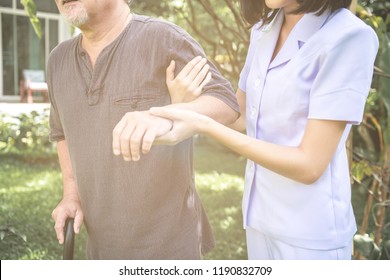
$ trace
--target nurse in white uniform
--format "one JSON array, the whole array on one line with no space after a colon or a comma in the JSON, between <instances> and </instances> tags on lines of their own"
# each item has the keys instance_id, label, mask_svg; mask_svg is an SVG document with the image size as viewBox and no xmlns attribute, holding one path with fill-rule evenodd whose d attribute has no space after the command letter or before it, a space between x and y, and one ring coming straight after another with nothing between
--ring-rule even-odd
<instances>
[{"instance_id":1,"label":"nurse in white uniform","mask_svg":"<svg viewBox=\"0 0 390 280\"><path fill-rule=\"evenodd\" d=\"M243 201L243 217L247 235L248 259L351 259L352 241L356 228L355 218L351 204L351 187L345 142L352 126L361 122L372 79L374 62L378 48L378 41L374 31L349 11L350 0L241 0L242 13L247 22L253 25L250 44L245 65L241 73L237 95L243 116L231 127L238 130L245 130L245 115L247 136L196 113L184 110L161 108L151 109L152 114L172 119L174 123L173 130L159 141L173 143L183 135L174 128L185 125L187 134L201 133L214 138L233 150L248 158ZM183 81L178 80L179 76L167 80L172 95L183 96Z\"/></svg>"}]
</instances>

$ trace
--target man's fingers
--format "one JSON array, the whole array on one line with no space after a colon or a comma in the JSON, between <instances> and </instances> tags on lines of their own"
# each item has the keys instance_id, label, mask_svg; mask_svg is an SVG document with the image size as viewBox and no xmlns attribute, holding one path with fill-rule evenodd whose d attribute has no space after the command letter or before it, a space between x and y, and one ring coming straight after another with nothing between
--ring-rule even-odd
<instances>
[{"instance_id":1,"label":"man's fingers","mask_svg":"<svg viewBox=\"0 0 390 280\"><path fill-rule=\"evenodd\" d=\"M134 125L132 124L127 124L122 131L122 132L119 138L120 146L120 152L122 155L124 160L127 161L131 161L132 154L131 156L130 142L132 138L132 135L135 129Z\"/></svg>"},{"instance_id":2,"label":"man's fingers","mask_svg":"<svg viewBox=\"0 0 390 280\"><path fill-rule=\"evenodd\" d=\"M81 210L78 210L76 213L74 220L74 232L77 234L79 234L81 226L83 222L83 214Z\"/></svg>"},{"instance_id":3,"label":"man's fingers","mask_svg":"<svg viewBox=\"0 0 390 280\"><path fill-rule=\"evenodd\" d=\"M125 115L115 128L113 134L113 150L118 149L116 143L119 142L119 148L124 160L127 161L137 161L141 158L142 154L149 152L150 148L153 144L154 139L158 136L166 133L172 128L172 123L168 120L154 117L147 111L142 111L140 112L130 112L125 114ZM127 123L124 127L123 123Z\"/></svg>"},{"instance_id":4,"label":"man's fingers","mask_svg":"<svg viewBox=\"0 0 390 280\"><path fill-rule=\"evenodd\" d=\"M146 133L146 128L142 126L138 126L134 131L132 134L130 141L131 157L132 160L134 161L138 161L140 158L140 154L142 143L144 137L145 131Z\"/></svg>"},{"instance_id":5,"label":"man's fingers","mask_svg":"<svg viewBox=\"0 0 390 280\"><path fill-rule=\"evenodd\" d=\"M126 126L126 121L122 120L115 126L115 127L113 131L113 139L112 146L114 155L120 155L121 151L121 145L120 138L122 134L122 132Z\"/></svg>"},{"instance_id":6,"label":"man's fingers","mask_svg":"<svg viewBox=\"0 0 390 280\"><path fill-rule=\"evenodd\" d=\"M156 137L157 133L154 129L151 129L147 130L143 138L142 147L142 152L143 154L147 154L150 150L153 144Z\"/></svg>"},{"instance_id":7,"label":"man's fingers","mask_svg":"<svg viewBox=\"0 0 390 280\"><path fill-rule=\"evenodd\" d=\"M57 215L55 220L55 224L54 228L56 232L57 238L60 244L63 244L64 240L64 232L65 222L68 217L67 213L66 212L62 212L62 213Z\"/></svg>"}]
</instances>

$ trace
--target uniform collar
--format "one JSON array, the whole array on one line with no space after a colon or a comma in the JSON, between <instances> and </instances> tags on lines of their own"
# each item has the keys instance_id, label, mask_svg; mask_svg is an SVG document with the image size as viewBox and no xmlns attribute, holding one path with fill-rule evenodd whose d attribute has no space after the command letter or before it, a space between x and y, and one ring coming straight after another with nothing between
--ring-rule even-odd
<instances>
[{"instance_id":1,"label":"uniform collar","mask_svg":"<svg viewBox=\"0 0 390 280\"><path fill-rule=\"evenodd\" d=\"M279 31L283 22L283 16L284 14L282 10L279 10L274 17L269 23L264 25L261 30L263 32L268 32L273 30L275 31Z\"/></svg>"},{"instance_id":2,"label":"uniform collar","mask_svg":"<svg viewBox=\"0 0 390 280\"><path fill-rule=\"evenodd\" d=\"M329 9L322 14L318 16L314 13L305 14L297 24L293 30L294 31L294 35L298 41L302 43L302 45L308 41L310 37L320 29L321 29L329 17L330 13Z\"/></svg>"},{"instance_id":3,"label":"uniform collar","mask_svg":"<svg viewBox=\"0 0 390 280\"><path fill-rule=\"evenodd\" d=\"M304 15L295 26L292 30L282 48L278 54L274 59L269 66L269 70L270 69L277 66L289 61L310 38L314 34L324 25L331 12L327 11L322 14L318 16L314 13L309 13ZM274 28L278 37L283 20L284 14L282 10L280 10L277 15L267 28Z\"/></svg>"}]
</instances>

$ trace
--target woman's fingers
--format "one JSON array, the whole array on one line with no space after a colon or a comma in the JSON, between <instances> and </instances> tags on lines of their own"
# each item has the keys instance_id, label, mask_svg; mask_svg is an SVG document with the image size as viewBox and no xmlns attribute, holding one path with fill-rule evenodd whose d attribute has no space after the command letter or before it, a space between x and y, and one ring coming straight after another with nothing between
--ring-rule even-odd
<instances>
[{"instance_id":1,"label":"woman's fingers","mask_svg":"<svg viewBox=\"0 0 390 280\"><path fill-rule=\"evenodd\" d=\"M173 120L173 121L176 120L180 119L180 116L182 116L184 110L178 109L169 108L159 107L151 107L149 111L152 115L168 119Z\"/></svg>"},{"instance_id":2,"label":"woman's fingers","mask_svg":"<svg viewBox=\"0 0 390 280\"><path fill-rule=\"evenodd\" d=\"M188 79L192 81L198 80L202 81L205 77L209 69L209 65L205 64L207 63L207 59L205 58L203 58L197 62L193 67L189 73L188 72L187 79ZM206 71L205 69L206 67Z\"/></svg>"},{"instance_id":3,"label":"woman's fingers","mask_svg":"<svg viewBox=\"0 0 390 280\"><path fill-rule=\"evenodd\" d=\"M174 80L175 78L174 74L175 68L176 64L175 66L175 62L173 59L170 64L166 70L166 81L167 83Z\"/></svg>"},{"instance_id":4,"label":"woman's fingers","mask_svg":"<svg viewBox=\"0 0 390 280\"><path fill-rule=\"evenodd\" d=\"M194 58L189 62L184 66L184 67L179 73L176 78L176 79L180 79L183 80L187 77L194 68L202 59L203 58L199 56Z\"/></svg>"},{"instance_id":5,"label":"woman's fingers","mask_svg":"<svg viewBox=\"0 0 390 280\"><path fill-rule=\"evenodd\" d=\"M176 66L175 61L172 60L170 64L166 70L166 82L171 98L171 103L189 102L197 98L202 92L203 88L211 79L210 67L207 63L207 59L199 56L193 59L188 63L184 67L175 78L175 70Z\"/></svg>"},{"instance_id":6,"label":"woman's fingers","mask_svg":"<svg viewBox=\"0 0 390 280\"><path fill-rule=\"evenodd\" d=\"M211 80L212 76L211 72L209 72L209 65L205 65L201 71L193 82L191 86L191 87L195 89L194 91L194 95L197 96L199 96L202 92L204 86Z\"/></svg>"}]
</instances>

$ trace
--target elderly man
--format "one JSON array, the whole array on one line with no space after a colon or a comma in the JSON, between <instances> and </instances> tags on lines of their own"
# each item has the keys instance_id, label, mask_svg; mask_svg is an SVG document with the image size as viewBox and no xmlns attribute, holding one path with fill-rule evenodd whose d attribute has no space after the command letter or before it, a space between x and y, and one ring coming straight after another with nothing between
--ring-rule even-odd
<instances>
[{"instance_id":1,"label":"elderly man","mask_svg":"<svg viewBox=\"0 0 390 280\"><path fill-rule=\"evenodd\" d=\"M51 127L50 139L56 142L64 183L63 198L53 212L56 234L62 244L64 224L67 217L75 217L74 229L77 234L83 221L88 233L87 256L92 259L199 259L215 245L210 226L194 186L192 162L192 140L187 140L173 147L161 146L151 147L156 137L163 135L172 129L172 123L168 120L149 115L148 108L166 105L189 109L207 115L224 124L232 123L237 117L238 106L231 85L211 66L213 78L203 89L203 93L196 101L172 105L165 81L165 68L175 59L178 70L195 56L204 56L203 50L186 32L171 23L131 13L127 0L55 0L61 13L68 22L81 30L81 34L61 44L51 53L47 67L49 92L51 103L50 123Z\"/></svg>"}]
</instances>

